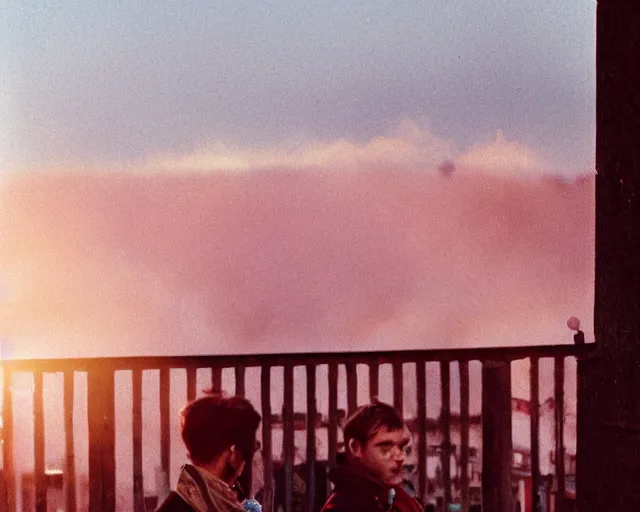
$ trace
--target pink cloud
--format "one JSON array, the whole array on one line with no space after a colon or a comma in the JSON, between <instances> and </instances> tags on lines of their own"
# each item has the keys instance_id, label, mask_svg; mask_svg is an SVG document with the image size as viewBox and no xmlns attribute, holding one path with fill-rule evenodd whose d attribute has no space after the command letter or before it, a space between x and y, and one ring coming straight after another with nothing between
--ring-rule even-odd
<instances>
[{"instance_id":1,"label":"pink cloud","mask_svg":"<svg viewBox=\"0 0 640 512\"><path fill-rule=\"evenodd\" d=\"M392 168L343 172L327 169L169 175L93 174L35 175L4 185L0 199L1 268L11 293L1 302L2 336L14 342L16 354L35 356L317 350L555 343L570 339L565 319L577 314L589 333L593 295L593 178L568 183L548 178L525 181L467 173L445 179L435 174Z\"/></svg>"}]
</instances>

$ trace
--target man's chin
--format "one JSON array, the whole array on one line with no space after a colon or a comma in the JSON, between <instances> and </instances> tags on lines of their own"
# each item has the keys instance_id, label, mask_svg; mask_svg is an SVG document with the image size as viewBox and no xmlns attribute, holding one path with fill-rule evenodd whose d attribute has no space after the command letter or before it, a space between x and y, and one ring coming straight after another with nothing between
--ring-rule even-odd
<instances>
[{"instance_id":1,"label":"man's chin","mask_svg":"<svg viewBox=\"0 0 640 512\"><path fill-rule=\"evenodd\" d=\"M386 483L390 486L397 486L402 484L403 480L402 475L394 475L389 478L388 478Z\"/></svg>"}]
</instances>

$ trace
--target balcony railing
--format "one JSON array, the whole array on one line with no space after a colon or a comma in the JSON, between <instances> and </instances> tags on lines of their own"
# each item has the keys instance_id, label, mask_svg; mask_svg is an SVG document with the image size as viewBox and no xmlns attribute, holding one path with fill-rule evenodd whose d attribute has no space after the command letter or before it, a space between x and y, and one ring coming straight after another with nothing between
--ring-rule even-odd
<instances>
[{"instance_id":1,"label":"balcony railing","mask_svg":"<svg viewBox=\"0 0 640 512\"><path fill-rule=\"evenodd\" d=\"M470 479L470 453L469 430L475 419L470 414L470 363L481 365L482 399L482 497L484 511L503 511L512 501L512 440L511 365L514 360L530 360L530 467L533 490L540 485L539 410L539 360L550 357L554 363L555 460L564 460L564 358L583 358L594 354L595 344L472 349L328 353L305 353L223 356L145 357L3 361L3 439L4 511L17 510L17 477L14 466L16 436L12 387L13 377L20 373L31 374L33 381L33 426L35 509L39 512L47 511L47 469L45 465L45 435L64 439L64 498L66 511L79 510L76 492L76 472L74 398L74 375L86 373L88 441L88 510L116 511L116 418L126 411L115 411L115 372L129 372L131 391L131 421L132 441L133 507L136 512L145 510L143 478L143 451L156 442L160 447L159 465L165 475L170 474L172 416L176 414L171 408L172 370L180 369L186 373L186 397L191 400L197 396L197 371L210 368L211 389L221 391L223 370L232 369L234 377L233 393L245 396L247 368L259 374L260 399L256 406L262 413L262 454L264 462L264 486L262 495L266 510L273 508L276 483L273 478L275 465L282 465L284 474L283 487L278 503L285 512L293 512L295 450L294 435L303 420L306 425L306 495L303 508L308 511L317 510L324 496L318 497L318 488L331 489L317 478L316 434L320 425L327 430L327 467L334 466L339 449L339 431L344 414L354 411L358 405L358 365L368 366L368 400L374 400L389 387L393 405L402 412L406 371L413 365L416 378L416 389L406 390L416 397L416 416L407 419L416 435L417 496L424 500L429 497L428 460L428 431L434 428L434 420L427 417L427 402L432 396L426 377L427 362L438 364L440 376L440 414L436 422L442 442L438 449L444 511L454 501L453 490L457 488L461 510L468 511L472 497ZM64 382L63 392L64 432L45 432L45 397L42 377L51 373L61 374ZM143 375L153 369L159 372L159 439L143 439ZM454 417L459 424L459 472L451 474L451 368L455 363L458 374L460 413ZM317 369L327 365L328 411L321 417L317 408ZM283 405L281 418L272 408L272 371L275 367L283 371ZM300 416L294 412L294 388L298 386L306 386L306 415ZM339 369L343 365L346 377L346 411L339 411ZM273 429L282 429L282 458L274 457ZM559 464L556 471L558 495L565 496L564 465ZM391 382L380 381L381 365L391 365ZM295 367L304 367L306 383L293 378ZM538 498L535 490L530 497L535 511ZM561 512L563 505L558 501L555 509Z\"/></svg>"}]
</instances>

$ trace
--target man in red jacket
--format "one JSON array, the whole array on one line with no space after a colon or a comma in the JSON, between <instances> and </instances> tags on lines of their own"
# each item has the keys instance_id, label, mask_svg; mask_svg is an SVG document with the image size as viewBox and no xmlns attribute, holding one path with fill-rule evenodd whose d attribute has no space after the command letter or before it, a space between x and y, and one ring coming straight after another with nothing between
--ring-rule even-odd
<instances>
[{"instance_id":1,"label":"man in red jacket","mask_svg":"<svg viewBox=\"0 0 640 512\"><path fill-rule=\"evenodd\" d=\"M380 402L361 407L347 420L344 430L345 452L330 476L334 486L334 491L321 512L420 512L422 508L419 502L408 494L402 487L405 453L405 449L410 441L410 433L402 418L394 408L389 405Z\"/></svg>"}]
</instances>

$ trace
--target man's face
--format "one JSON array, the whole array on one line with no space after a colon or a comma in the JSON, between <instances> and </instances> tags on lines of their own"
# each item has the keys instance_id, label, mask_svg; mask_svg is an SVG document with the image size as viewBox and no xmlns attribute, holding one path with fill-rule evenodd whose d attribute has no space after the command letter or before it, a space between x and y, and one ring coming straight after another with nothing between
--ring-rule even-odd
<instances>
[{"instance_id":1,"label":"man's face","mask_svg":"<svg viewBox=\"0 0 640 512\"><path fill-rule=\"evenodd\" d=\"M364 445L354 440L350 443L351 452L354 458L360 462L370 474L386 485L394 486L402 483L403 477L403 467L405 459L405 450L410 440L410 434L407 428L392 430L382 427Z\"/></svg>"}]
</instances>

